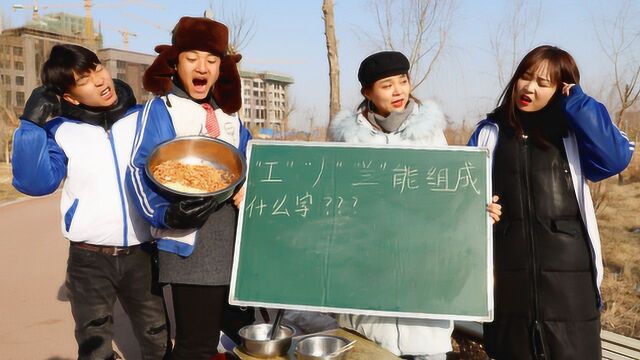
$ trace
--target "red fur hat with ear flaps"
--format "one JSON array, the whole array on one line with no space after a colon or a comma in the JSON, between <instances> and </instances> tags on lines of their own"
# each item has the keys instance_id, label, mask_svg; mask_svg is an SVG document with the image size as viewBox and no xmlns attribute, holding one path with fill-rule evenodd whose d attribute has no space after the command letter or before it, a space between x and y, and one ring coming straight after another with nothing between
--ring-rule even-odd
<instances>
[{"instance_id":1,"label":"red fur hat with ear flaps","mask_svg":"<svg viewBox=\"0 0 640 360\"><path fill-rule=\"evenodd\" d=\"M179 54L184 51L196 50L209 52L221 58L219 78L214 85L213 96L216 103L226 113L235 113L241 108L241 85L239 73L236 65L242 58L240 54L226 54L228 43L228 30L225 25L207 18L182 17L173 30L172 45L159 45L154 48L158 55L151 66L145 72L143 78L143 85L146 90L158 95L168 94L172 87L172 77L177 74L176 67Z\"/></svg>"}]
</instances>

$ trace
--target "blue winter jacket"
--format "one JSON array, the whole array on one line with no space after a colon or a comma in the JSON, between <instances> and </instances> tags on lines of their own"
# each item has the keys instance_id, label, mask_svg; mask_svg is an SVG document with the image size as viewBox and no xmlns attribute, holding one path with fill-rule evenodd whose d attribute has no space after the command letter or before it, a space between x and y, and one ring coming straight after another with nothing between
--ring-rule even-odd
<instances>
[{"instance_id":1,"label":"blue winter jacket","mask_svg":"<svg viewBox=\"0 0 640 360\"><path fill-rule=\"evenodd\" d=\"M179 136L198 135L206 135L206 113L200 105L189 99L170 94L166 97L157 97L149 101L139 115L135 140L126 180L128 190L133 196L135 204L142 215L154 228L167 229L164 219L165 213L169 205L169 200L163 193L159 192L157 188L147 176L144 170L149 156L158 145ZM233 145L245 154L247 143L251 138L251 134L243 125L238 116L225 114L221 109L216 109L215 113L219 124L220 134L218 138Z\"/></svg>"},{"instance_id":2,"label":"blue winter jacket","mask_svg":"<svg viewBox=\"0 0 640 360\"><path fill-rule=\"evenodd\" d=\"M130 205L130 200L125 190L124 179L135 132L137 114L142 108L134 105L107 131L102 127L74 119L58 117L48 122L43 128L27 120L21 120L19 128L14 132L12 162L14 187L20 192L34 196L46 195L55 191L64 180L60 208L62 214L61 227L64 237L71 241L111 246L132 246L151 239L148 225Z\"/></svg>"}]
</instances>

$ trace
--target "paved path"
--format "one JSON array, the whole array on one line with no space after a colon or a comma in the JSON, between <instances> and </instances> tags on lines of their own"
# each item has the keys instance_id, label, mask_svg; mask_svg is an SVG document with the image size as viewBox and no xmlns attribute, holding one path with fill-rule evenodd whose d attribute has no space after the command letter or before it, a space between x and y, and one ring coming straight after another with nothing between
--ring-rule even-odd
<instances>
[{"instance_id":1,"label":"paved path","mask_svg":"<svg viewBox=\"0 0 640 360\"><path fill-rule=\"evenodd\" d=\"M74 323L71 314L69 303L66 299L64 285L68 247L68 242L61 236L59 206L60 192L40 198L23 199L0 206L0 311L0 358L7 360L29 360L33 359L64 360L76 358L76 345L73 334ZM122 309L118 306L114 315L115 321L115 345L127 360L139 359L137 345Z\"/></svg>"}]
</instances>

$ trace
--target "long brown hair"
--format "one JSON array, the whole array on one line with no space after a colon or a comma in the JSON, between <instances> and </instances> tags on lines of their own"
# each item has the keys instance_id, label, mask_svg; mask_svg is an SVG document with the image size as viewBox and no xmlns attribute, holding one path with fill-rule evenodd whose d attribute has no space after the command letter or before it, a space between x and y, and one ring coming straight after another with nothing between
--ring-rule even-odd
<instances>
[{"instance_id":1,"label":"long brown hair","mask_svg":"<svg viewBox=\"0 0 640 360\"><path fill-rule=\"evenodd\" d=\"M500 96L497 106L489 116L495 118L497 114L502 114L505 118L508 124L514 129L517 136L521 136L523 133L522 124L516 114L516 91L517 81L524 76L526 72L533 68L534 70L546 60L548 63L548 67L551 83L557 86L556 97L562 90L562 83L578 84L580 80L580 74L574 59L569 53L557 47L548 45L543 45L535 48L528 53L521 61L512 77Z\"/></svg>"}]
</instances>

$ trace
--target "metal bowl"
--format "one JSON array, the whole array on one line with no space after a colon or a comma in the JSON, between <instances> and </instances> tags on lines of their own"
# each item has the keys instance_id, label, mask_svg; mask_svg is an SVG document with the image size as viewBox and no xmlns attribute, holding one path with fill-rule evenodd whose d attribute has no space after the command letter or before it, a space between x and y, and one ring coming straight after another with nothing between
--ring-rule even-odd
<instances>
[{"instance_id":1,"label":"metal bowl","mask_svg":"<svg viewBox=\"0 0 640 360\"><path fill-rule=\"evenodd\" d=\"M222 203L232 196L237 187L244 181L246 173L246 163L240 151L230 144L218 139L204 136L186 136L172 139L157 146L148 158L145 170L148 177L162 190L172 194L184 197L215 197L218 203ZM189 165L208 165L219 169L228 171L232 173L234 180L230 185L225 188L212 192L192 193L179 191L168 187L160 183L153 175L152 168L168 160L176 160Z\"/></svg>"},{"instance_id":2,"label":"metal bowl","mask_svg":"<svg viewBox=\"0 0 640 360\"><path fill-rule=\"evenodd\" d=\"M245 353L255 357L265 358L285 355L289 349L291 345L292 338L295 332L293 328L285 325L280 325L278 331L274 340L269 340L268 336L273 324L258 324L256 325L249 325L240 329L238 333L242 340L242 348Z\"/></svg>"},{"instance_id":3,"label":"metal bowl","mask_svg":"<svg viewBox=\"0 0 640 360\"><path fill-rule=\"evenodd\" d=\"M304 338L298 342L295 352L298 360L337 360L346 358L347 351L334 355L329 355L350 343L350 341L343 337L327 335L313 335Z\"/></svg>"}]
</instances>

